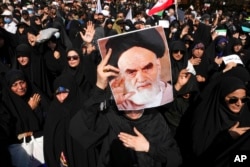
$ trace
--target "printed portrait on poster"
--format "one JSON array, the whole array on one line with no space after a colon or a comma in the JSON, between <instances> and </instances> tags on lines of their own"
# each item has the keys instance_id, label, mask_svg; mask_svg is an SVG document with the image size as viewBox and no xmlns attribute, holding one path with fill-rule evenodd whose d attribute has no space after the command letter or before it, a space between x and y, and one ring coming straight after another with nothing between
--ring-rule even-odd
<instances>
[{"instance_id":1,"label":"printed portrait on poster","mask_svg":"<svg viewBox=\"0 0 250 167\"><path fill-rule=\"evenodd\" d=\"M98 41L98 45L103 58L111 48L111 55L109 59L108 64L113 66L119 68L119 73L118 77L110 78L109 84L114 97L114 99L119 110L138 110L146 108L150 108L160 106L173 101L173 88L171 80L172 78L171 73L171 69L168 46L163 28L159 26L138 30L123 34L100 39Z\"/></svg>"}]
</instances>

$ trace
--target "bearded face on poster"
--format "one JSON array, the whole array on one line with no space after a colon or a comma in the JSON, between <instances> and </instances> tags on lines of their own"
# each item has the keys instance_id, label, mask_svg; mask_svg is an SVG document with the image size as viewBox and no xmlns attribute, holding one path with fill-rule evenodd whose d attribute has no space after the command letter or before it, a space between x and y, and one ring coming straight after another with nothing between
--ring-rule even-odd
<instances>
[{"instance_id":1,"label":"bearded face on poster","mask_svg":"<svg viewBox=\"0 0 250 167\"><path fill-rule=\"evenodd\" d=\"M168 51L165 39L163 35L164 33L162 27L155 27L132 32L123 35L119 35L103 39L98 41L100 47L101 53L106 53L106 51L111 50L111 55L108 64L119 68L119 76L115 78L111 78L109 83L117 106L119 110L138 110L146 108L156 107L171 102L173 99L173 94L171 82L171 71L169 62ZM162 66L163 62L165 66Z\"/></svg>"}]
</instances>

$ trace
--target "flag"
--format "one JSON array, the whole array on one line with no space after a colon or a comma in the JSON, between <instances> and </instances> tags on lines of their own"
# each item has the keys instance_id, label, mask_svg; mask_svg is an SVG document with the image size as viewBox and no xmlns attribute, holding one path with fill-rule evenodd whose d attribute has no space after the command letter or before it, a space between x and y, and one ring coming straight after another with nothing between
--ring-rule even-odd
<instances>
[{"instance_id":1,"label":"flag","mask_svg":"<svg viewBox=\"0 0 250 167\"><path fill-rule=\"evenodd\" d=\"M133 18L132 17L132 9L130 8L125 18L125 20L131 20L131 22Z\"/></svg>"},{"instance_id":2,"label":"flag","mask_svg":"<svg viewBox=\"0 0 250 167\"><path fill-rule=\"evenodd\" d=\"M148 15L151 16L156 13L161 11L167 8L173 4L174 4L174 1L176 0L158 0L158 2L149 10Z\"/></svg>"},{"instance_id":3,"label":"flag","mask_svg":"<svg viewBox=\"0 0 250 167\"><path fill-rule=\"evenodd\" d=\"M97 1L96 9L95 13L102 13L102 9L101 2L100 0Z\"/></svg>"}]
</instances>

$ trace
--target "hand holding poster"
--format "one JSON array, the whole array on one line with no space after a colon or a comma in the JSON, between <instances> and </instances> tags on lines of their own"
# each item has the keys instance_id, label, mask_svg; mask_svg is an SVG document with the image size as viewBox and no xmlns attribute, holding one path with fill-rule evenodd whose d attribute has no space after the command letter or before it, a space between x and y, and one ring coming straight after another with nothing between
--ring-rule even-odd
<instances>
[{"instance_id":1,"label":"hand holding poster","mask_svg":"<svg viewBox=\"0 0 250 167\"><path fill-rule=\"evenodd\" d=\"M109 83L117 106L119 110L138 110L146 108L156 107L173 101L173 92L171 82L171 71L169 55L166 39L164 36L164 31L162 26L139 30L124 34L109 37L98 40L98 44L101 52L102 57L104 57L109 49L111 49L110 57L107 64L112 67L115 67L119 69L119 74L116 78L111 78Z\"/></svg>"}]
</instances>

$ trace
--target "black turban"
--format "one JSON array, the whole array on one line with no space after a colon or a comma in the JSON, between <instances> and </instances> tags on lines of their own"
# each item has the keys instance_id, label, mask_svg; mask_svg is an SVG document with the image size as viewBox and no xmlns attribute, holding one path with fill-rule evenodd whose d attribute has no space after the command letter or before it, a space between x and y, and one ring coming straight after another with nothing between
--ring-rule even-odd
<instances>
[{"instance_id":1,"label":"black turban","mask_svg":"<svg viewBox=\"0 0 250 167\"><path fill-rule=\"evenodd\" d=\"M117 63L119 58L122 53L131 48L135 46L142 47L147 49L155 53L158 59L164 56L165 50L165 44L162 37L158 31L154 28L148 28L150 29L146 29L135 32L133 32L116 36L109 38L105 46L107 51L110 47L112 50L111 56L108 63L109 64L110 64L117 67Z\"/></svg>"}]
</instances>

